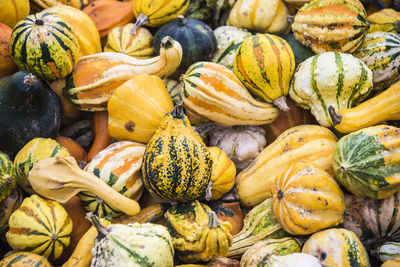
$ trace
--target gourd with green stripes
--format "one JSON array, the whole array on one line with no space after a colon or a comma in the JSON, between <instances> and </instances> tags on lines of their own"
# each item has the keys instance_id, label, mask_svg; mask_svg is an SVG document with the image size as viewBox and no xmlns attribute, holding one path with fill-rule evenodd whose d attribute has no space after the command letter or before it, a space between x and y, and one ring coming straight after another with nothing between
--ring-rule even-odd
<instances>
[{"instance_id":1,"label":"gourd with green stripes","mask_svg":"<svg viewBox=\"0 0 400 267\"><path fill-rule=\"evenodd\" d=\"M38 255L38 254L27 252L17 252L7 256L0 261L0 266L3 267L7 266L8 267L33 267L31 266L40 267L52 267L52 266L46 257Z\"/></svg>"},{"instance_id":2,"label":"gourd with green stripes","mask_svg":"<svg viewBox=\"0 0 400 267\"><path fill-rule=\"evenodd\" d=\"M85 168L85 171L92 173L98 177L115 190L127 197L132 199L139 200L143 187L140 171L144 152L145 152L146 146L142 144L128 141L121 141L112 144L103 150L99 152ZM114 208L95 195L89 192L81 192L79 196L83 205L87 211L93 212L101 217L106 216L111 213L114 217L120 214L120 211Z\"/></svg>"},{"instance_id":3,"label":"gourd with green stripes","mask_svg":"<svg viewBox=\"0 0 400 267\"><path fill-rule=\"evenodd\" d=\"M400 68L400 37L397 33L381 32L375 32L367 34L363 43L353 54L355 56L363 61L370 69L373 75L373 80L374 90L385 89L399 80L400 78L399 72Z\"/></svg>"},{"instance_id":4,"label":"gourd with green stripes","mask_svg":"<svg viewBox=\"0 0 400 267\"><path fill-rule=\"evenodd\" d=\"M386 242L382 244L374 251L381 261L383 262L391 260L395 260L395 259L400 257L400 242Z\"/></svg>"},{"instance_id":5,"label":"gourd with green stripes","mask_svg":"<svg viewBox=\"0 0 400 267\"><path fill-rule=\"evenodd\" d=\"M69 25L58 16L45 12L41 12L29 16L18 23L13 30L10 42L10 47L11 55L15 64L22 70L32 71L45 80L54 80L66 77L72 70L78 59L79 49L79 44Z\"/></svg>"},{"instance_id":6,"label":"gourd with green stripes","mask_svg":"<svg viewBox=\"0 0 400 267\"><path fill-rule=\"evenodd\" d=\"M16 184L16 176L13 164L12 162L6 154L0 151L0 202L2 201L10 195L14 191Z\"/></svg>"},{"instance_id":7,"label":"gourd with green stripes","mask_svg":"<svg viewBox=\"0 0 400 267\"><path fill-rule=\"evenodd\" d=\"M172 101L174 105L180 100L180 89L179 82L175 80L169 79L163 79L163 81L168 92L171 97Z\"/></svg>"},{"instance_id":8,"label":"gourd with green stripes","mask_svg":"<svg viewBox=\"0 0 400 267\"><path fill-rule=\"evenodd\" d=\"M334 126L329 113L330 106L336 110L340 110L350 108L359 103L366 98L372 88L372 72L361 60L349 54L334 52L326 52L311 57L299 65L294 75L290 86L289 95L302 108L309 109L320 125L327 127Z\"/></svg>"}]
</instances>

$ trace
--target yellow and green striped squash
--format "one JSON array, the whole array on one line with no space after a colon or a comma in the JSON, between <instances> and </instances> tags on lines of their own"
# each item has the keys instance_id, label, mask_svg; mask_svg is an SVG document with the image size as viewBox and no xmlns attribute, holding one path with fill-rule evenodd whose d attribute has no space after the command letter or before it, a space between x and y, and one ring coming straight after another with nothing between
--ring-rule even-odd
<instances>
[{"instance_id":1,"label":"yellow and green striped squash","mask_svg":"<svg viewBox=\"0 0 400 267\"><path fill-rule=\"evenodd\" d=\"M46 257L34 253L26 252L16 252L4 258L0 261L0 267L33 267L31 266L40 267L52 267L52 266Z\"/></svg>"},{"instance_id":2,"label":"yellow and green striped squash","mask_svg":"<svg viewBox=\"0 0 400 267\"><path fill-rule=\"evenodd\" d=\"M155 134L147 145L143 160L142 170L143 180L145 187L163 199L174 201L188 202L199 198L205 191L211 178L213 163L211 156L201 138L197 136L194 132L188 119L184 113L181 101L179 101L173 110L164 116Z\"/></svg>"},{"instance_id":3,"label":"yellow and green striped squash","mask_svg":"<svg viewBox=\"0 0 400 267\"><path fill-rule=\"evenodd\" d=\"M290 81L295 69L295 60L293 52L289 44L283 38L270 34L258 34L246 38L236 52L233 64L233 70L235 74L250 92L260 97L267 102L273 103L283 110L289 110L285 101L285 97L288 93Z\"/></svg>"},{"instance_id":4,"label":"yellow and green striped squash","mask_svg":"<svg viewBox=\"0 0 400 267\"><path fill-rule=\"evenodd\" d=\"M366 17L366 12L362 4L359 0L314 0L304 5L296 14L292 26L293 32L296 38L304 45L311 48L315 53L320 53L329 51L342 52L346 52L350 53L356 50L362 43L369 27Z\"/></svg>"},{"instance_id":5,"label":"yellow and green striped squash","mask_svg":"<svg viewBox=\"0 0 400 267\"><path fill-rule=\"evenodd\" d=\"M125 196L139 201L143 187L140 170L141 168L143 155L147 146L142 144L129 141L121 141L112 144L103 150L99 152L85 168L85 171L92 173L114 189ZM113 217L119 215L121 212L114 208L95 195L89 192L81 192L79 196L83 205L87 211L93 212L101 217L106 216L111 213Z\"/></svg>"},{"instance_id":6,"label":"yellow and green striped squash","mask_svg":"<svg viewBox=\"0 0 400 267\"><path fill-rule=\"evenodd\" d=\"M14 167L12 162L6 154L0 151L0 202L6 198L14 191L16 183L16 176Z\"/></svg>"},{"instance_id":7,"label":"yellow and green striped squash","mask_svg":"<svg viewBox=\"0 0 400 267\"><path fill-rule=\"evenodd\" d=\"M50 260L54 260L60 257L64 249L69 245L73 224L71 219L62 205L55 201L47 200L42 198L35 194L25 199L20 207L10 216L9 223L9 229L6 235L8 244L15 250L30 252L45 256Z\"/></svg>"},{"instance_id":8,"label":"yellow and green striped squash","mask_svg":"<svg viewBox=\"0 0 400 267\"><path fill-rule=\"evenodd\" d=\"M337 180L350 192L357 196L366 196L373 199L381 199L391 197L400 187L400 164L399 160L400 154L400 129L393 126L385 125L379 125L360 130L343 137L336 143L333 160L333 166Z\"/></svg>"},{"instance_id":9,"label":"yellow and green striped squash","mask_svg":"<svg viewBox=\"0 0 400 267\"><path fill-rule=\"evenodd\" d=\"M57 16L46 12L42 12L28 16L17 24L13 30L10 42L10 47L11 55L15 64L22 70L32 71L45 80L54 80L63 78L72 72L74 66L78 59L79 53L79 43L72 31L71 27L63 20Z\"/></svg>"}]
</instances>

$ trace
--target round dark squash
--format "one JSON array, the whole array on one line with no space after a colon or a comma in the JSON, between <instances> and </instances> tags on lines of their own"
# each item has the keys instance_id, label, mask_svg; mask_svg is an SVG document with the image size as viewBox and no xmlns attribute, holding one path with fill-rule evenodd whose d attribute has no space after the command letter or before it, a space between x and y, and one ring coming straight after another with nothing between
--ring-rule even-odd
<instances>
[{"instance_id":1,"label":"round dark squash","mask_svg":"<svg viewBox=\"0 0 400 267\"><path fill-rule=\"evenodd\" d=\"M315 55L315 53L309 48L302 45L302 43L295 38L293 33L292 33L281 36L290 46L292 49L295 59L295 66L297 69L297 66L308 58Z\"/></svg>"},{"instance_id":2,"label":"round dark squash","mask_svg":"<svg viewBox=\"0 0 400 267\"><path fill-rule=\"evenodd\" d=\"M170 36L181 44L183 51L183 55L180 69L185 70L194 63L200 61L206 61L210 59L216 50L217 46L216 39L212 30L208 25L198 20L190 18L185 18L182 16L178 16L178 18L161 27L154 36L154 43L155 51L159 51L161 40L166 36Z\"/></svg>"}]
</instances>

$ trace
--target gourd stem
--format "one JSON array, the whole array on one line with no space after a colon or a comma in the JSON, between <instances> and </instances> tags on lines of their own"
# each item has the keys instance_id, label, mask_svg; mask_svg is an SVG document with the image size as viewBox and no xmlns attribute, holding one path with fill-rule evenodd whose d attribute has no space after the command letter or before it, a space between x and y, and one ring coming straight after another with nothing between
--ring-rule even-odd
<instances>
[{"instance_id":1,"label":"gourd stem","mask_svg":"<svg viewBox=\"0 0 400 267\"><path fill-rule=\"evenodd\" d=\"M173 41L172 43L173 39L169 36L166 36L162 39L161 44L161 48L167 49L172 47L173 45Z\"/></svg>"},{"instance_id":2,"label":"gourd stem","mask_svg":"<svg viewBox=\"0 0 400 267\"><path fill-rule=\"evenodd\" d=\"M90 211L87 215L88 220L92 223L97 230L98 232L97 239L100 240L107 236L110 232L109 228L106 227L101 224L99 219L96 215L91 212Z\"/></svg>"},{"instance_id":3,"label":"gourd stem","mask_svg":"<svg viewBox=\"0 0 400 267\"><path fill-rule=\"evenodd\" d=\"M328 109L329 114L334 125L340 124L341 120L342 120L342 116L336 113L334 108L333 106L329 106Z\"/></svg>"},{"instance_id":4,"label":"gourd stem","mask_svg":"<svg viewBox=\"0 0 400 267\"><path fill-rule=\"evenodd\" d=\"M132 35L136 35L136 32L138 28L148 23L149 23L148 16L144 15L145 14L140 13L136 19L136 21L133 28L132 27L131 33Z\"/></svg>"},{"instance_id":5,"label":"gourd stem","mask_svg":"<svg viewBox=\"0 0 400 267\"><path fill-rule=\"evenodd\" d=\"M287 101L285 96L282 96L280 97L276 99L275 99L273 103L282 111L289 111L290 109L288 105L287 106Z\"/></svg>"},{"instance_id":6,"label":"gourd stem","mask_svg":"<svg viewBox=\"0 0 400 267\"><path fill-rule=\"evenodd\" d=\"M212 190L213 182L210 180L205 192L206 192L205 199L206 201L210 201L212 196Z\"/></svg>"},{"instance_id":7,"label":"gourd stem","mask_svg":"<svg viewBox=\"0 0 400 267\"><path fill-rule=\"evenodd\" d=\"M24 84L25 84L30 87L34 86L37 81L37 78L31 73L28 74L28 75L24 77Z\"/></svg>"},{"instance_id":8,"label":"gourd stem","mask_svg":"<svg viewBox=\"0 0 400 267\"><path fill-rule=\"evenodd\" d=\"M178 100L174 108L171 113L171 114L173 117L174 118L178 118L182 119L184 117L183 104L181 100Z\"/></svg>"},{"instance_id":9,"label":"gourd stem","mask_svg":"<svg viewBox=\"0 0 400 267\"><path fill-rule=\"evenodd\" d=\"M40 26L44 25L44 21L40 19L36 19L35 22L35 24Z\"/></svg>"},{"instance_id":10,"label":"gourd stem","mask_svg":"<svg viewBox=\"0 0 400 267\"><path fill-rule=\"evenodd\" d=\"M216 125L212 122L205 122L207 123L200 124L195 126L195 127L193 126L197 132L200 136L204 136L208 134L208 133L216 128Z\"/></svg>"},{"instance_id":11,"label":"gourd stem","mask_svg":"<svg viewBox=\"0 0 400 267\"><path fill-rule=\"evenodd\" d=\"M178 26L179 26L181 27L186 25L187 21L184 17L183 15L178 15L177 20L178 18Z\"/></svg>"},{"instance_id":12,"label":"gourd stem","mask_svg":"<svg viewBox=\"0 0 400 267\"><path fill-rule=\"evenodd\" d=\"M208 214L209 220L208 226L210 229L214 229L220 227L221 227L220 221L219 220L215 212L213 211L206 210L207 216Z\"/></svg>"}]
</instances>

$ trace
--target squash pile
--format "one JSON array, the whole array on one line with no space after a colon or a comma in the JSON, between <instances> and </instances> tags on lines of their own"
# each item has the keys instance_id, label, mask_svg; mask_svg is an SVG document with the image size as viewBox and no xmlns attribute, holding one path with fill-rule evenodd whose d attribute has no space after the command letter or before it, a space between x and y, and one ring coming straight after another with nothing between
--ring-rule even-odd
<instances>
[{"instance_id":1,"label":"squash pile","mask_svg":"<svg viewBox=\"0 0 400 267\"><path fill-rule=\"evenodd\" d=\"M118 267L123 266L303 266L400 266L400 1L393 0L0 0L0 266Z\"/></svg>"}]
</instances>

